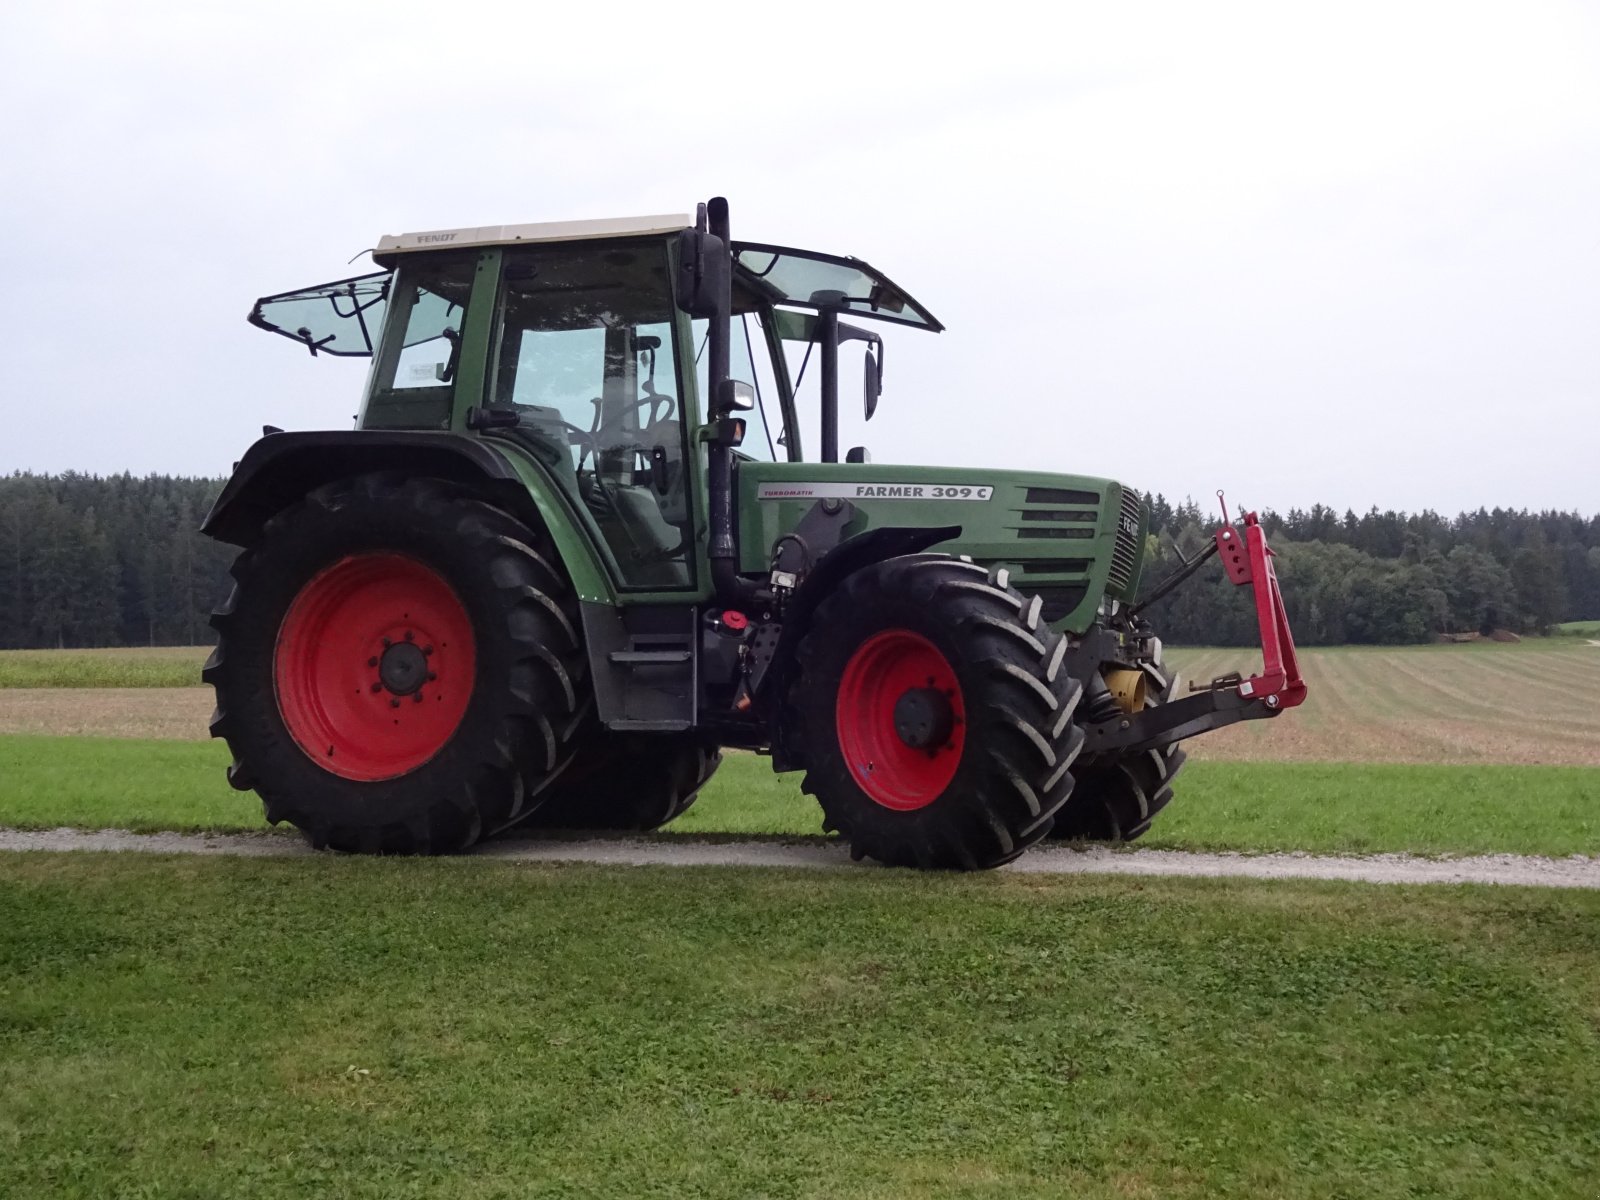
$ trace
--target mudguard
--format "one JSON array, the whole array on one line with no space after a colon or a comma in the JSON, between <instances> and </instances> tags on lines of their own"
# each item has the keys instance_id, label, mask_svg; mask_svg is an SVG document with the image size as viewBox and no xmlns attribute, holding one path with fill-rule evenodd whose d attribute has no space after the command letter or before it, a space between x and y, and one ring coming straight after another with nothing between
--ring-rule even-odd
<instances>
[{"instance_id":1,"label":"mudguard","mask_svg":"<svg viewBox=\"0 0 1600 1200\"><path fill-rule=\"evenodd\" d=\"M773 716L787 689L795 650L809 627L813 613L823 599L852 574L871 565L900 556L919 553L940 542L960 536L961 527L916 528L881 526L845 539L823 555L799 583L784 608L782 630L759 700L768 713L768 724L773 733L774 770L787 770L790 758L782 742L782 733L787 723Z\"/></svg>"},{"instance_id":2,"label":"mudguard","mask_svg":"<svg viewBox=\"0 0 1600 1200\"><path fill-rule=\"evenodd\" d=\"M315 488L344 477L388 470L407 476L441 479L475 487L491 502L524 520L540 522L549 532L581 599L613 601L613 592L596 555L579 531L539 469L514 450L476 438L441 432L359 430L271 433L254 443L239 462L200 529L214 539L242 547L254 543L268 519Z\"/></svg>"}]
</instances>

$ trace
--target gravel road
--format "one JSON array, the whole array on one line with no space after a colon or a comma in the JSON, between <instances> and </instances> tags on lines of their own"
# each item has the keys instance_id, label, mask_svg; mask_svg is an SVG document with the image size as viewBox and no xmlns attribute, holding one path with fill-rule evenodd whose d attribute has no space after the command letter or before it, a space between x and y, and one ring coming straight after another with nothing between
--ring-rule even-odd
<instances>
[{"instance_id":1,"label":"gravel road","mask_svg":"<svg viewBox=\"0 0 1600 1200\"><path fill-rule=\"evenodd\" d=\"M1396 853L1359 857L1291 853L1251 854L1037 847L1003 870L1017 873L1323 879L1389 883L1474 883L1600 889L1600 857L1576 856L1558 859L1533 856L1496 855L1435 859ZM854 867L842 846L825 840L695 841L681 835L577 840L494 840L477 847L472 857L523 862L570 862L626 866L740 866L802 868ZM0 830L0 851L125 851L254 857L301 857L315 854L299 838L278 834L138 834L125 831L60 829L41 831Z\"/></svg>"}]
</instances>

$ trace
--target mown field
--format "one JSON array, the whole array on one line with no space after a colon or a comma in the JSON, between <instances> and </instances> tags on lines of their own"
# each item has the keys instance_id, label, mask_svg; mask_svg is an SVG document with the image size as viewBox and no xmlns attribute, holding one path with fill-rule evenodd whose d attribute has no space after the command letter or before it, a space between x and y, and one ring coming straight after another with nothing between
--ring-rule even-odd
<instances>
[{"instance_id":1,"label":"mown field","mask_svg":"<svg viewBox=\"0 0 1600 1200\"><path fill-rule=\"evenodd\" d=\"M1239 726L1190 742L1193 760L1182 777L1179 797L1141 844L1164 848L1429 853L1600 853L1600 648L1566 638L1516 644L1306 651L1303 664L1312 692L1306 705L1276 720ZM0 734L0 826L35 827L66 825L225 830L261 828L258 801L228 789L222 773L227 751L206 737L210 689L167 684L196 677L205 650L0 652ZM815 835L821 827L817 805L800 793L796 776L774 777L765 758L732 754L694 809L670 828L678 835ZM1205 679L1249 663L1239 650L1177 650L1171 662L1188 679ZM100 686L134 677L149 686Z\"/></svg>"},{"instance_id":2,"label":"mown field","mask_svg":"<svg viewBox=\"0 0 1600 1200\"><path fill-rule=\"evenodd\" d=\"M1600 766L1600 648L1580 639L1554 638L1520 643L1390 648L1321 648L1302 651L1302 665L1311 692L1305 705L1279 720L1243 724L1197 739L1190 746L1197 757L1234 761L1489 763ZM0 732L205 739L212 703L209 689L198 686L204 648L140 650L0 652ZM1175 649L1168 659L1184 680L1203 682L1229 671L1259 669L1247 650Z\"/></svg>"},{"instance_id":3,"label":"mown field","mask_svg":"<svg viewBox=\"0 0 1600 1200\"><path fill-rule=\"evenodd\" d=\"M1592 1197L1600 1152L1600 895L1506 889L930 876L901 872L612 869L407 860L236 861L35 854L5 856L0 877L0 1196L683 1197Z\"/></svg>"},{"instance_id":4,"label":"mown field","mask_svg":"<svg viewBox=\"0 0 1600 1200\"><path fill-rule=\"evenodd\" d=\"M1244 761L1314 761L1568 764L1600 767L1600 648L1583 641L1555 638L1511 644L1494 643L1393 648L1321 648L1302 651L1302 666L1310 691L1307 703L1280 720L1242 724L1194 741L1197 754ZM1188 680L1205 681L1250 661L1235 649L1175 650L1171 659Z\"/></svg>"}]
</instances>

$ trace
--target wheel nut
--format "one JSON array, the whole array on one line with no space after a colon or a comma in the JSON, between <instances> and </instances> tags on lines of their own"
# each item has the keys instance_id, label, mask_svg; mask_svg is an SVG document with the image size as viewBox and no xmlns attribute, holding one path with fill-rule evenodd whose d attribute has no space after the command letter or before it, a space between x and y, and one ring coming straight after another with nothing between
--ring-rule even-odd
<instances>
[{"instance_id":1,"label":"wheel nut","mask_svg":"<svg viewBox=\"0 0 1600 1200\"><path fill-rule=\"evenodd\" d=\"M411 643L414 639L413 631L407 630L404 635L404 640Z\"/></svg>"},{"instance_id":2,"label":"wheel nut","mask_svg":"<svg viewBox=\"0 0 1600 1200\"><path fill-rule=\"evenodd\" d=\"M370 691L375 695L383 690L383 686L381 682L374 682L370 687Z\"/></svg>"},{"instance_id":3,"label":"wheel nut","mask_svg":"<svg viewBox=\"0 0 1600 1200\"><path fill-rule=\"evenodd\" d=\"M397 698L392 698L390 701L391 708L396 708L396 709L400 707L400 700Z\"/></svg>"},{"instance_id":4,"label":"wheel nut","mask_svg":"<svg viewBox=\"0 0 1600 1200\"><path fill-rule=\"evenodd\" d=\"M375 656L369 658L367 664L369 668L376 668L379 664L379 659Z\"/></svg>"},{"instance_id":5,"label":"wheel nut","mask_svg":"<svg viewBox=\"0 0 1600 1200\"><path fill-rule=\"evenodd\" d=\"M424 702L424 698L421 692L419 691L413 694L413 699L414 703L420 704Z\"/></svg>"},{"instance_id":6,"label":"wheel nut","mask_svg":"<svg viewBox=\"0 0 1600 1200\"><path fill-rule=\"evenodd\" d=\"M435 682L437 679L437 674L430 672L427 676L427 682Z\"/></svg>"},{"instance_id":7,"label":"wheel nut","mask_svg":"<svg viewBox=\"0 0 1600 1200\"><path fill-rule=\"evenodd\" d=\"M430 644L424 646L422 651L425 656L431 656L434 652L434 647Z\"/></svg>"}]
</instances>

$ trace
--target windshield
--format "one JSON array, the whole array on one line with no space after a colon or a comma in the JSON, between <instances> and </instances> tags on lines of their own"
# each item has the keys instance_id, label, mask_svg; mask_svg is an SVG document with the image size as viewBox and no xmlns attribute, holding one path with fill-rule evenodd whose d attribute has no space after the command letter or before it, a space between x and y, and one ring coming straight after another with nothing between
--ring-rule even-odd
<instances>
[{"instance_id":1,"label":"windshield","mask_svg":"<svg viewBox=\"0 0 1600 1200\"><path fill-rule=\"evenodd\" d=\"M853 258L832 256L790 248L750 243L734 243L738 279L774 303L816 308L835 308L850 315L884 320L939 331L944 327L934 316L869 264Z\"/></svg>"},{"instance_id":2,"label":"windshield","mask_svg":"<svg viewBox=\"0 0 1600 1200\"><path fill-rule=\"evenodd\" d=\"M390 272L381 272L317 285L257 299L249 318L250 323L305 345L313 355L323 353L338 356L360 357L372 355L377 331L381 328L389 290Z\"/></svg>"}]
</instances>

